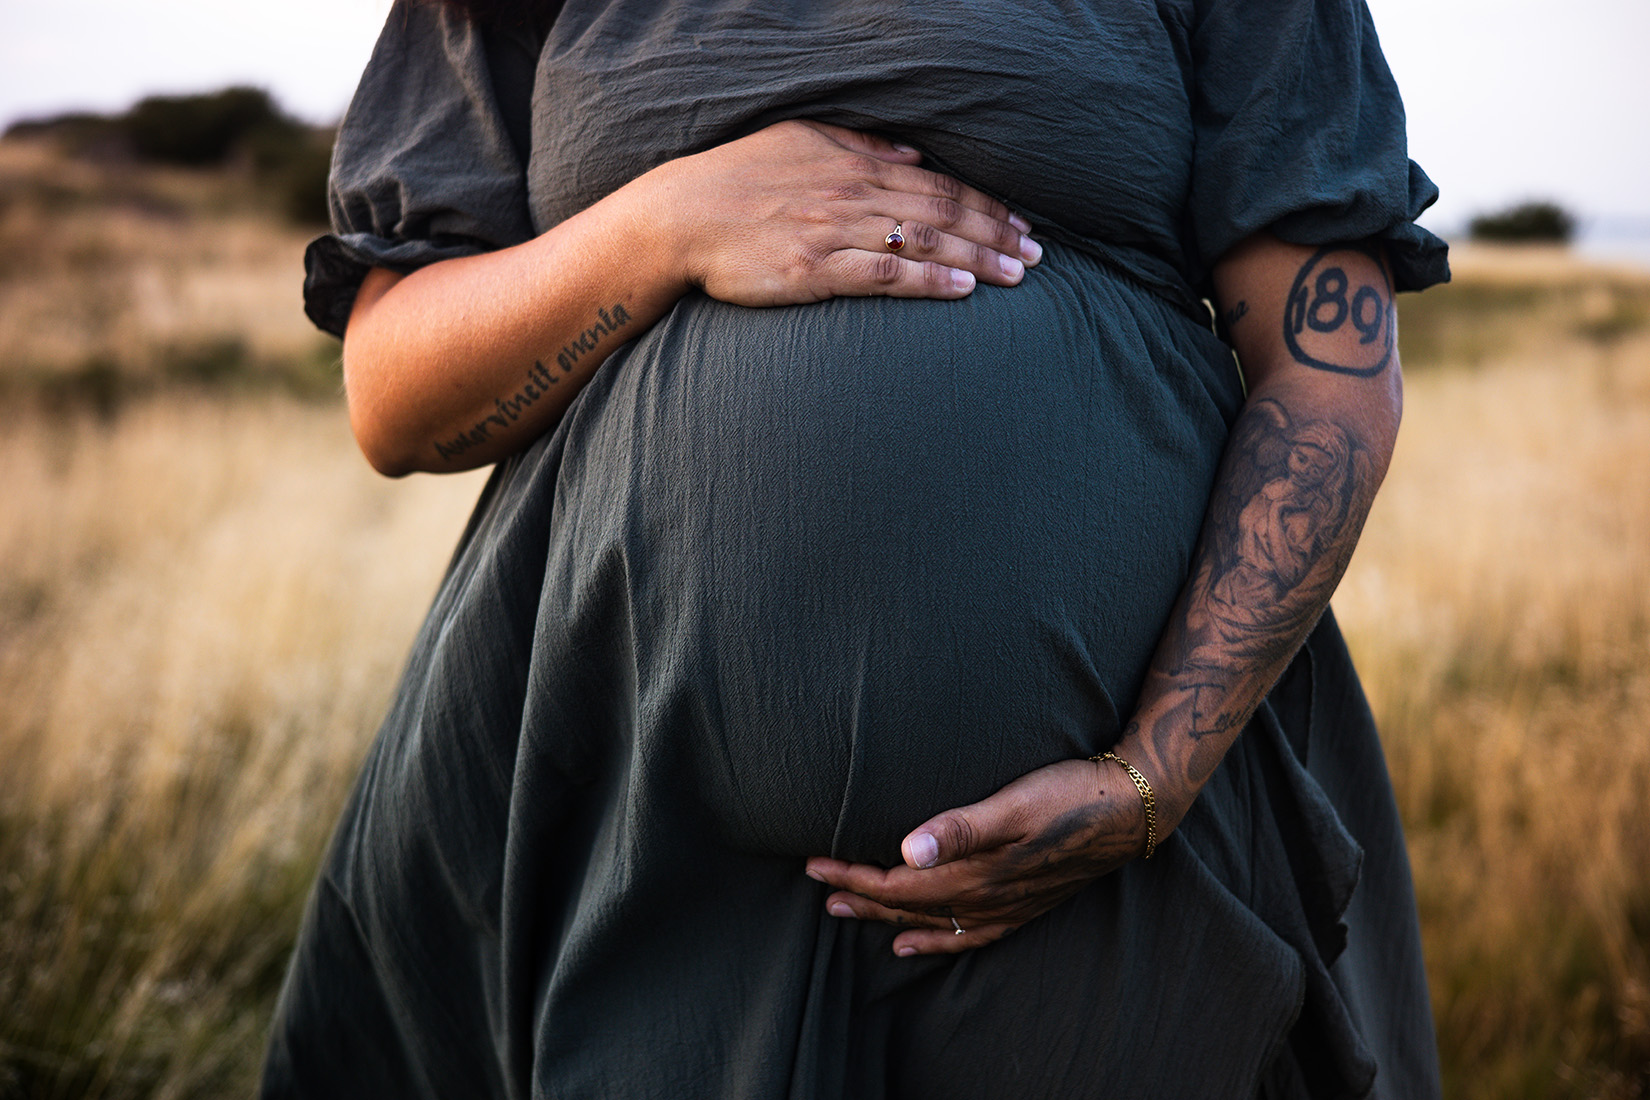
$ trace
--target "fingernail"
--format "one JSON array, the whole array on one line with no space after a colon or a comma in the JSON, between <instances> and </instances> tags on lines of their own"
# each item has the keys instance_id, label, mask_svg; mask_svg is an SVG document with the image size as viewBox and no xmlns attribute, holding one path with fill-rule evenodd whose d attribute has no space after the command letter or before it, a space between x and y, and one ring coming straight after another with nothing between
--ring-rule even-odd
<instances>
[{"instance_id":1,"label":"fingernail","mask_svg":"<svg viewBox=\"0 0 1650 1100\"><path fill-rule=\"evenodd\" d=\"M829 913L835 917L844 918L850 918L855 915L850 906L843 902L839 901L831 904L828 908Z\"/></svg>"},{"instance_id":2,"label":"fingernail","mask_svg":"<svg viewBox=\"0 0 1650 1100\"><path fill-rule=\"evenodd\" d=\"M937 860L939 852L937 841L930 833L919 833L909 840L909 853L918 868L927 868L932 866Z\"/></svg>"},{"instance_id":3,"label":"fingernail","mask_svg":"<svg viewBox=\"0 0 1650 1100\"><path fill-rule=\"evenodd\" d=\"M963 292L971 291L974 287L976 282L974 275L967 271L959 269L953 269L951 280L954 289Z\"/></svg>"},{"instance_id":4,"label":"fingernail","mask_svg":"<svg viewBox=\"0 0 1650 1100\"><path fill-rule=\"evenodd\" d=\"M1032 227L1028 220L1016 213L1011 213L1008 220L1017 229L1023 234L1029 233Z\"/></svg>"},{"instance_id":5,"label":"fingernail","mask_svg":"<svg viewBox=\"0 0 1650 1100\"><path fill-rule=\"evenodd\" d=\"M805 869L805 874L812 879L822 883L825 881L822 875L812 868Z\"/></svg>"},{"instance_id":6,"label":"fingernail","mask_svg":"<svg viewBox=\"0 0 1650 1100\"><path fill-rule=\"evenodd\" d=\"M999 263L1000 269L1004 277L1016 281L1024 275L1025 267L1021 261L1008 256L999 256Z\"/></svg>"},{"instance_id":7,"label":"fingernail","mask_svg":"<svg viewBox=\"0 0 1650 1100\"><path fill-rule=\"evenodd\" d=\"M1043 247L1037 242L1028 236L1021 236L1019 249L1021 257L1029 264L1034 264L1040 261L1043 255Z\"/></svg>"},{"instance_id":8,"label":"fingernail","mask_svg":"<svg viewBox=\"0 0 1650 1100\"><path fill-rule=\"evenodd\" d=\"M918 153L916 149L910 146L900 143L893 143L894 150L902 154L911 154ZM1029 225L1025 228L1029 229Z\"/></svg>"},{"instance_id":9,"label":"fingernail","mask_svg":"<svg viewBox=\"0 0 1650 1100\"><path fill-rule=\"evenodd\" d=\"M895 954L900 957L908 957L917 954L917 949L907 945L903 945L895 948Z\"/></svg>"}]
</instances>

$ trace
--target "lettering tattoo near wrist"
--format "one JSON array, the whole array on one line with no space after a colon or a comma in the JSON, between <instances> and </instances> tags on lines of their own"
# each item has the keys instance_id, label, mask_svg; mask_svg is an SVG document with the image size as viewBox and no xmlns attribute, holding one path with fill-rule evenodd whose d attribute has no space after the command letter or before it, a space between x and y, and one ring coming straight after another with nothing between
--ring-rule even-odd
<instances>
[{"instance_id":1,"label":"lettering tattoo near wrist","mask_svg":"<svg viewBox=\"0 0 1650 1100\"><path fill-rule=\"evenodd\" d=\"M449 461L491 440L495 429L502 432L510 428L531 407L572 371L577 362L591 353L608 338L630 324L632 318L621 303L606 309L599 309L595 325L585 329L559 352L555 368L549 367L538 359L526 373L526 383L509 396L494 399L494 409L477 421L473 427L448 440L434 440L435 448L442 461Z\"/></svg>"},{"instance_id":2,"label":"lettering tattoo near wrist","mask_svg":"<svg viewBox=\"0 0 1650 1100\"><path fill-rule=\"evenodd\" d=\"M558 353L557 362L563 374L570 372L577 361L595 349L604 337L611 335L630 322L630 316L621 304L615 304L610 311L605 309L599 310L596 324L582 332Z\"/></svg>"}]
</instances>

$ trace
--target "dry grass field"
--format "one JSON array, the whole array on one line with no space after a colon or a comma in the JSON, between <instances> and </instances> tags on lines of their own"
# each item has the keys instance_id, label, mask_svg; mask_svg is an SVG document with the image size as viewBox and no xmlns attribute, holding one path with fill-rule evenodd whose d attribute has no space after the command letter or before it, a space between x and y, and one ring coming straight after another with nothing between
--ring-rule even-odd
<instances>
[{"instance_id":1,"label":"dry grass field","mask_svg":"<svg viewBox=\"0 0 1650 1100\"><path fill-rule=\"evenodd\" d=\"M1414 862L1449 1097L1642 1097L1650 1094L1650 588L1650 276L1615 273L1539 254L1462 252L1454 284L1408 303L1406 414L1398 454L1336 605L1353 645L1387 745Z\"/></svg>"},{"instance_id":2,"label":"dry grass field","mask_svg":"<svg viewBox=\"0 0 1650 1100\"><path fill-rule=\"evenodd\" d=\"M232 181L62 165L37 148L0 147L0 539L0 1098L206 1098L248 1094L265 1023L319 851L478 484L477 478L377 480L352 450L329 358L298 314L295 291L302 238L239 197ZM1457 284L1405 303L1406 419L1397 459L1337 605L1384 729L1415 865L1449 1096L1642 1098L1650 1093L1650 548L1650 276L1590 267L1548 253L1462 254Z\"/></svg>"}]
</instances>

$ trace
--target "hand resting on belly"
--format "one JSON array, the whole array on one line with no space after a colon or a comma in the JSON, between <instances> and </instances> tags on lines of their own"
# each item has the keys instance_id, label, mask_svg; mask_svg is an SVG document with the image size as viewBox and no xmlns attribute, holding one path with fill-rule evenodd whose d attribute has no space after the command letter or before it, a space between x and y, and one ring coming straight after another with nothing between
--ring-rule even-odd
<instances>
[{"instance_id":1,"label":"hand resting on belly","mask_svg":"<svg viewBox=\"0 0 1650 1100\"><path fill-rule=\"evenodd\" d=\"M838 296L965 297L978 282L1015 286L1043 252L1025 233L1030 226L993 198L918 165L919 153L880 137L818 123L787 120L717 148L660 165L539 237L512 248L439 262L406 275L380 268L370 271L356 299L345 334L344 371L352 429L371 464L390 477L414 471L450 472L484 465L521 450L552 427L574 396L612 350L644 331L694 288L729 303L751 306L803 304ZM906 244L892 252L886 239L898 223Z\"/></svg>"}]
</instances>

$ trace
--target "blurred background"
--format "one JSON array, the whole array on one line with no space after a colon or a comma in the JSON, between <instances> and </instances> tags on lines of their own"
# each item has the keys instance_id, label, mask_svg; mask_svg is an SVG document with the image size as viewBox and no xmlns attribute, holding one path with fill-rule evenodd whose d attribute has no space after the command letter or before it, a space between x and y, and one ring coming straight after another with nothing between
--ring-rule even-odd
<instances>
[{"instance_id":1,"label":"blurred background","mask_svg":"<svg viewBox=\"0 0 1650 1100\"><path fill-rule=\"evenodd\" d=\"M199 0L8 2L0 10L0 824L0 1097L220 1097L249 1093L287 952L326 836L483 475L378 480L353 449L339 396L338 345L309 328L298 301L303 244L322 229L330 136L388 8L387 0L294 0L266 7ZM1408 406L1396 461L1336 604L1383 728L1414 862L1446 1083L1451 1098L1650 1096L1650 385L1650 68L1637 56L1650 39L1650 7L1641 0L1369 0L1409 109L1412 153L1444 190L1424 223L1454 243L1455 282L1401 303Z\"/></svg>"}]
</instances>

